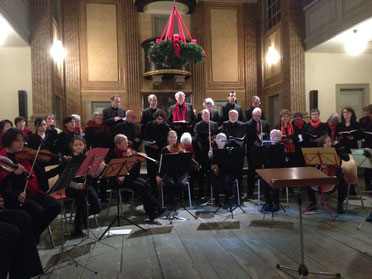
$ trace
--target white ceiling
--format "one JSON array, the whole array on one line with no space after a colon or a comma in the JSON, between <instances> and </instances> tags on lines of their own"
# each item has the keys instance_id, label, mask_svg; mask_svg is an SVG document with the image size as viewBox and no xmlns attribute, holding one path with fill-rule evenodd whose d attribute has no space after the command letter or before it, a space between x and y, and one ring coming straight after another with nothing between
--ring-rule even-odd
<instances>
[{"instance_id":1,"label":"white ceiling","mask_svg":"<svg viewBox=\"0 0 372 279\"><path fill-rule=\"evenodd\" d=\"M11 25L7 22L1 14L0 15L0 47L27 47L28 45L14 30ZM2 44L1 42L1 37L2 39L5 35L5 39Z\"/></svg>"},{"instance_id":2,"label":"white ceiling","mask_svg":"<svg viewBox=\"0 0 372 279\"><path fill-rule=\"evenodd\" d=\"M322 53L346 53L344 46L345 42L348 41L353 34L353 30L357 28L357 34L364 38L367 42L367 49L362 53L372 54L372 18L350 28L346 30L338 35L323 43L307 51L309 52Z\"/></svg>"}]
</instances>

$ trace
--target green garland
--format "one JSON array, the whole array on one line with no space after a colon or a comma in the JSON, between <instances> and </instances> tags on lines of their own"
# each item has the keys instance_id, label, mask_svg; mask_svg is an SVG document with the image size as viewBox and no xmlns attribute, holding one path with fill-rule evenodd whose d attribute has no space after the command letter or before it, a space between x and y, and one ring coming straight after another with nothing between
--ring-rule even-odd
<instances>
[{"instance_id":1,"label":"green garland","mask_svg":"<svg viewBox=\"0 0 372 279\"><path fill-rule=\"evenodd\" d=\"M168 69L179 69L185 66L189 63L193 63L195 64L203 62L204 60L205 53L202 47L195 43L188 43L178 42L180 49L180 55L177 57L171 40L163 40L157 43L153 43L151 47L148 52L148 57L151 62L160 67Z\"/></svg>"}]
</instances>

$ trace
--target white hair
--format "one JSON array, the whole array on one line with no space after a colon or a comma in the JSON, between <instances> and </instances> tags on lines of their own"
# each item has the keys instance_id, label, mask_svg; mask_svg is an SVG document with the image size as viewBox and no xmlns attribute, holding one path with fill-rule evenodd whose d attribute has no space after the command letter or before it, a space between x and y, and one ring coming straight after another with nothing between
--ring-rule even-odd
<instances>
[{"instance_id":1,"label":"white hair","mask_svg":"<svg viewBox=\"0 0 372 279\"><path fill-rule=\"evenodd\" d=\"M185 146L188 146L192 144L192 138L190 133L188 132L186 132L182 134L180 141L181 144Z\"/></svg>"},{"instance_id":2,"label":"white hair","mask_svg":"<svg viewBox=\"0 0 372 279\"><path fill-rule=\"evenodd\" d=\"M255 107L257 108L253 109L252 114L257 112L258 110L261 114L262 113L261 109L259 107Z\"/></svg>"},{"instance_id":3,"label":"white hair","mask_svg":"<svg viewBox=\"0 0 372 279\"><path fill-rule=\"evenodd\" d=\"M281 131L277 129L273 129L270 133L270 139L275 136L281 139L282 139L282 135Z\"/></svg>"},{"instance_id":4,"label":"white hair","mask_svg":"<svg viewBox=\"0 0 372 279\"><path fill-rule=\"evenodd\" d=\"M179 91L175 93L175 97L177 100L177 96L180 94L184 95L182 96L185 97L185 93L181 91Z\"/></svg>"},{"instance_id":5,"label":"white hair","mask_svg":"<svg viewBox=\"0 0 372 279\"><path fill-rule=\"evenodd\" d=\"M71 117L79 121L81 121L81 119L80 115L76 114L72 114Z\"/></svg>"},{"instance_id":6,"label":"white hair","mask_svg":"<svg viewBox=\"0 0 372 279\"><path fill-rule=\"evenodd\" d=\"M228 114L230 115L230 113L234 113L239 114L237 110L233 109L234 110L230 110Z\"/></svg>"},{"instance_id":7,"label":"white hair","mask_svg":"<svg viewBox=\"0 0 372 279\"><path fill-rule=\"evenodd\" d=\"M225 133L220 133L216 135L216 141L222 141L227 139L227 137Z\"/></svg>"},{"instance_id":8,"label":"white hair","mask_svg":"<svg viewBox=\"0 0 372 279\"><path fill-rule=\"evenodd\" d=\"M203 101L203 105L205 108L207 104L212 104L210 105L214 106L214 102L212 98L207 98Z\"/></svg>"}]
</instances>

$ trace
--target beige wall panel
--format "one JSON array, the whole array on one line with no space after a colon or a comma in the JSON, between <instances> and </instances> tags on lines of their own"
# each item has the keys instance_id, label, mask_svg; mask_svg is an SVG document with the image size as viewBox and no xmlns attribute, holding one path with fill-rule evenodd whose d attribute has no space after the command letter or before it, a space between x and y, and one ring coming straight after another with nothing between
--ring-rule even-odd
<instances>
[{"instance_id":1,"label":"beige wall panel","mask_svg":"<svg viewBox=\"0 0 372 279\"><path fill-rule=\"evenodd\" d=\"M151 14L138 13L138 18L139 34L139 38L140 42L151 37L152 37L152 18Z\"/></svg>"},{"instance_id":2,"label":"beige wall panel","mask_svg":"<svg viewBox=\"0 0 372 279\"><path fill-rule=\"evenodd\" d=\"M118 56L117 27L116 4L106 4L86 3L87 46L88 70L88 77L89 81L119 81Z\"/></svg>"},{"instance_id":3,"label":"beige wall panel","mask_svg":"<svg viewBox=\"0 0 372 279\"><path fill-rule=\"evenodd\" d=\"M282 73L282 67L281 63L282 59L281 40L281 29L279 28L276 30L264 39L264 57L265 79L265 86L266 86L271 83L268 80ZM267 64L265 60L266 57L270 46L273 46L279 55L280 56L279 60L276 64L270 65Z\"/></svg>"},{"instance_id":4,"label":"beige wall panel","mask_svg":"<svg viewBox=\"0 0 372 279\"><path fill-rule=\"evenodd\" d=\"M238 51L238 41L237 10L233 10L211 9L211 25L212 67L212 82L238 82L239 78Z\"/></svg>"}]
</instances>

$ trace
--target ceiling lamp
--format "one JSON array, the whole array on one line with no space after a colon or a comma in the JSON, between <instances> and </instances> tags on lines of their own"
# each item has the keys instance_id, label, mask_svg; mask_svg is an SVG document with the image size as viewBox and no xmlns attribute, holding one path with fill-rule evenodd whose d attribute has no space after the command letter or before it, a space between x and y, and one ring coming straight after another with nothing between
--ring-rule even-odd
<instances>
[{"instance_id":1,"label":"ceiling lamp","mask_svg":"<svg viewBox=\"0 0 372 279\"><path fill-rule=\"evenodd\" d=\"M345 43L345 49L347 53L354 56L359 55L365 50L367 46L367 42L366 41L360 34L361 33L357 33L358 29L354 29L352 34L349 37Z\"/></svg>"},{"instance_id":2,"label":"ceiling lamp","mask_svg":"<svg viewBox=\"0 0 372 279\"><path fill-rule=\"evenodd\" d=\"M11 27L5 19L1 16L0 17L0 46L4 44L9 32L11 29Z\"/></svg>"},{"instance_id":3,"label":"ceiling lamp","mask_svg":"<svg viewBox=\"0 0 372 279\"><path fill-rule=\"evenodd\" d=\"M172 6L177 3L178 8L180 12L180 13L184 13L191 14L195 8L197 4L197 0L135 0L134 2L137 7L137 12L153 13L160 14L167 13Z\"/></svg>"},{"instance_id":4,"label":"ceiling lamp","mask_svg":"<svg viewBox=\"0 0 372 279\"><path fill-rule=\"evenodd\" d=\"M274 65L275 64L279 61L280 57L279 53L278 52L275 48L274 45L271 45L268 49L268 51L266 55L266 63L270 66Z\"/></svg>"}]
</instances>

